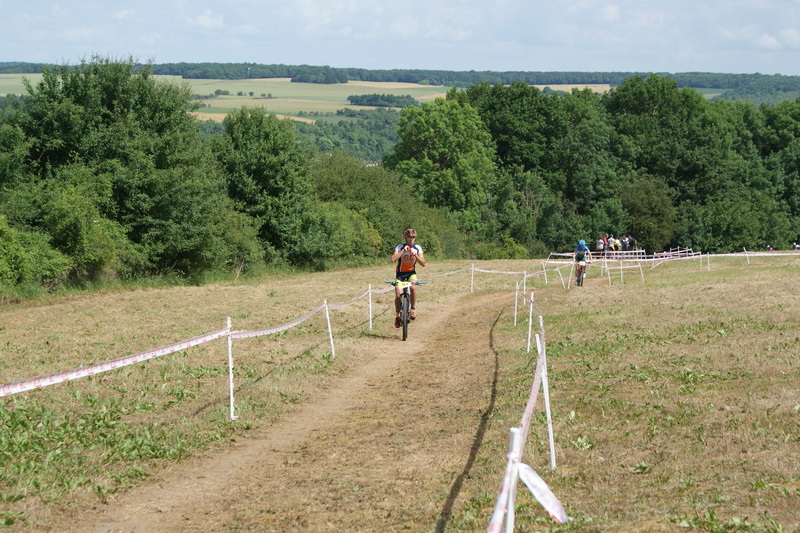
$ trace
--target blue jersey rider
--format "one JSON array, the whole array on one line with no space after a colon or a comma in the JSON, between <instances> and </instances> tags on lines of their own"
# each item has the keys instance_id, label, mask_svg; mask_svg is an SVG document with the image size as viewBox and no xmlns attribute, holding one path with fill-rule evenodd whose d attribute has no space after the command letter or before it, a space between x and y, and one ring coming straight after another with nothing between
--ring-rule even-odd
<instances>
[{"instance_id":1,"label":"blue jersey rider","mask_svg":"<svg viewBox=\"0 0 800 533\"><path fill-rule=\"evenodd\" d=\"M578 244L574 249L573 254L573 259L576 264L576 285L583 285L583 277L586 267L584 261L586 261L588 255L588 261L592 261L592 256L589 248L586 244L585 240L580 240Z\"/></svg>"},{"instance_id":2,"label":"blue jersey rider","mask_svg":"<svg viewBox=\"0 0 800 533\"><path fill-rule=\"evenodd\" d=\"M415 268L417 264L424 267L426 263L421 246L414 243L418 233L413 229L409 228L404 231L405 243L397 245L391 257L391 262L397 262L396 275L395 282L416 281L417 277ZM399 287L395 285L395 304L396 312L395 327L401 327L400 310L400 296L403 290ZM409 319L414 320L416 317L416 284L412 284L410 288L410 303L411 307Z\"/></svg>"},{"instance_id":3,"label":"blue jersey rider","mask_svg":"<svg viewBox=\"0 0 800 533\"><path fill-rule=\"evenodd\" d=\"M586 244L585 240L580 240L578 244L574 249L573 254L573 259L576 263L587 260L585 259L588 254L588 260L592 262L592 256L589 248Z\"/></svg>"}]
</instances>

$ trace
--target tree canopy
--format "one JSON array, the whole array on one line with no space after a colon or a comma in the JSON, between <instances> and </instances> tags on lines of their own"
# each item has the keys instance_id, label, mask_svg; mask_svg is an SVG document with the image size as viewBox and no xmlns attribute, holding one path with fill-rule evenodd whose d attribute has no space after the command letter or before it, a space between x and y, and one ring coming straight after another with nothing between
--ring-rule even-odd
<instances>
[{"instance_id":1,"label":"tree canopy","mask_svg":"<svg viewBox=\"0 0 800 533\"><path fill-rule=\"evenodd\" d=\"M800 99L759 106L743 101L709 100L670 76L631 76L602 96L588 90L543 91L524 82L475 84L431 102L395 110L362 111L344 110L329 120L306 126L279 119L260 108L233 110L219 127L207 128L193 114L197 105L187 86L157 81L154 66L100 58L73 66L43 67L41 81L28 84L25 97L7 96L0 113L0 285L54 287L153 276L199 281L208 276L257 272L267 264L327 268L334 264L373 261L389 253L405 227L414 226L429 253L452 257L529 257L572 248L576 239L592 240L603 233L632 234L650 253L676 245L714 252L790 247L800 236Z\"/></svg>"}]
</instances>

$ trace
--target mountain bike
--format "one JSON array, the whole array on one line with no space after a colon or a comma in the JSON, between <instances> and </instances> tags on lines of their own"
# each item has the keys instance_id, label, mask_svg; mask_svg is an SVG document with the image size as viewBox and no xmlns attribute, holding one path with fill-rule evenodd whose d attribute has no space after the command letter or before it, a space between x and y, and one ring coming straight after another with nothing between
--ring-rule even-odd
<instances>
[{"instance_id":1,"label":"mountain bike","mask_svg":"<svg viewBox=\"0 0 800 533\"><path fill-rule=\"evenodd\" d=\"M576 265L576 277L575 282L576 286L582 286L586 273L586 267L587 261L579 261Z\"/></svg>"},{"instance_id":2,"label":"mountain bike","mask_svg":"<svg viewBox=\"0 0 800 533\"><path fill-rule=\"evenodd\" d=\"M411 285L418 285L425 284L425 281L407 281L403 282L395 281L386 281L385 283L390 284L396 287L402 288L402 292L400 295L400 317L402 329L402 340L405 341L408 337L408 326L410 322L410 311L411 307L410 300L410 289Z\"/></svg>"}]
</instances>

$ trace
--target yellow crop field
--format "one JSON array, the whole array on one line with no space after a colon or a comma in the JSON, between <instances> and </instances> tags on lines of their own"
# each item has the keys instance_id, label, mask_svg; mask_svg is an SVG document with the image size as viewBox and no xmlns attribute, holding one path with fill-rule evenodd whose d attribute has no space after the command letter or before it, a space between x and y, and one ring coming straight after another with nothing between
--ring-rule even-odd
<instances>
[{"instance_id":1,"label":"yellow crop field","mask_svg":"<svg viewBox=\"0 0 800 533\"><path fill-rule=\"evenodd\" d=\"M260 78L232 80L212 79L185 79L179 76L154 76L160 80L180 84L188 84L193 94L209 97L199 100L202 106L197 115L201 119L222 120L228 114L242 107L262 107L270 113L295 119L310 120L304 115L322 113L333 113L344 108L373 109L369 107L350 105L347 99L350 95L377 94L409 95L421 102L426 102L445 97L448 87L421 85L412 83L353 81L343 84L292 83L289 78ZM0 74L0 95L25 93L23 77L35 85L42 79L42 74ZM585 84L581 85L536 85L541 89L547 87L556 91L569 91L574 87L581 89L588 88L600 94L612 88L607 84ZM228 94L215 95L216 91L224 91Z\"/></svg>"}]
</instances>

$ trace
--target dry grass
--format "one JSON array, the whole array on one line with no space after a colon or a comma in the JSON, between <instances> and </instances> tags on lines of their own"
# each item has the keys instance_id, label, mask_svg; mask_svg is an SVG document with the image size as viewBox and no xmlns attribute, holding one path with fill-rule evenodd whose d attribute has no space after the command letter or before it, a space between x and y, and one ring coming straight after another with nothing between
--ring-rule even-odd
<instances>
[{"instance_id":1,"label":"dry grass","mask_svg":"<svg viewBox=\"0 0 800 533\"><path fill-rule=\"evenodd\" d=\"M419 346L396 342L396 330L387 325L389 295L374 296L375 332L367 332L366 300L331 314L337 328L335 361L331 361L323 314L281 335L235 342L238 422L227 424L226 352L223 340L97 377L23 394L6 404L6 410L39 404L60 412L89 413L86 397L120 401L130 409L117 423L131 427L156 427L196 440L197 449L218 450L256 430L281 433L289 413L312 413L321 391L330 391L390 350L394 368L372 376L339 416L318 416L316 429L258 468L264 475L217 502L203 492L215 510L190 514L216 520L216 529L285 530L288 523L300 531L381 530L485 531L502 476L509 430L521 417L532 379L532 360L525 354L524 311L513 327L511 290L518 277L475 273L475 295L469 295L469 272L436 279L425 288L423 314L413 331L423 333ZM576 521L558 528L522 488L519 494L519 530L610 531L800 531L800 378L800 296L796 291L799 261L792 258L757 258L748 266L743 259L713 259L710 272L693 262L665 264L623 284L592 276L583 288L567 290L535 281L536 302L545 320L558 469L550 472L543 413L539 411L524 459L542 475ZM8 305L0 307L0 377L7 382L105 360L219 329L231 315L234 329L260 328L286 323L322 303L348 302L370 284L380 288L389 270L383 267L303 275L276 276L250 283L101 294ZM115 495L115 475L131 470L131 463L112 463L85 484L50 501L29 487L25 500L4 503L4 513L18 512L41 526ZM475 266L518 271L535 269L533 262L487 262ZM469 265L432 262L425 272L427 278ZM168 460L141 461L142 468L157 476ZM149 402L153 409L137 411L132 407ZM91 464L103 464L100 452Z\"/></svg>"}]
</instances>

